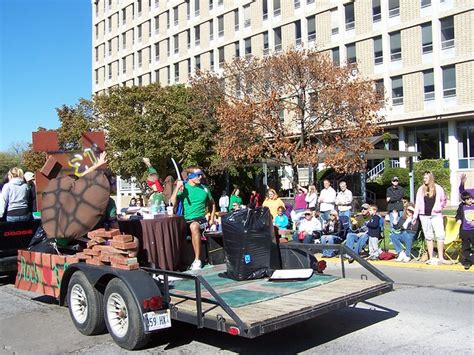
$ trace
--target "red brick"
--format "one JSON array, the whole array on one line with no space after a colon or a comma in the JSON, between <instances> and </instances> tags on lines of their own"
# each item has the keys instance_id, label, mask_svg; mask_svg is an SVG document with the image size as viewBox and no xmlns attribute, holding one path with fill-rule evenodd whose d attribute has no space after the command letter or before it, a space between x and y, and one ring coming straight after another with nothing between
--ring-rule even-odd
<instances>
[{"instance_id":1,"label":"red brick","mask_svg":"<svg viewBox=\"0 0 474 355\"><path fill-rule=\"evenodd\" d=\"M110 259L111 263L124 265L128 265L138 263L137 258L128 258L121 256L112 256Z\"/></svg>"},{"instance_id":2,"label":"red brick","mask_svg":"<svg viewBox=\"0 0 474 355\"><path fill-rule=\"evenodd\" d=\"M109 231L105 231L104 236L106 238L113 238L113 237L121 234L119 229L110 229Z\"/></svg>"},{"instance_id":3,"label":"red brick","mask_svg":"<svg viewBox=\"0 0 474 355\"><path fill-rule=\"evenodd\" d=\"M101 252L101 253L98 257L98 258L101 262L108 263L111 261L111 254L106 252Z\"/></svg>"},{"instance_id":4,"label":"red brick","mask_svg":"<svg viewBox=\"0 0 474 355\"><path fill-rule=\"evenodd\" d=\"M92 231L94 236L97 237L99 237L104 238L105 236L105 232L106 232L104 228L101 228L97 229L93 231Z\"/></svg>"},{"instance_id":5,"label":"red brick","mask_svg":"<svg viewBox=\"0 0 474 355\"><path fill-rule=\"evenodd\" d=\"M84 260L91 259L92 257L92 256L84 254L85 253L76 253L76 257L80 260Z\"/></svg>"},{"instance_id":6,"label":"red brick","mask_svg":"<svg viewBox=\"0 0 474 355\"><path fill-rule=\"evenodd\" d=\"M91 248L94 250L98 250L102 252L114 253L119 254L123 254L127 255L128 253L128 251L120 250L108 245L96 245Z\"/></svg>"},{"instance_id":7,"label":"red brick","mask_svg":"<svg viewBox=\"0 0 474 355\"><path fill-rule=\"evenodd\" d=\"M123 250L135 249L138 248L138 242L136 241L124 243L114 241L113 239L112 242L112 246L115 248Z\"/></svg>"},{"instance_id":8,"label":"red brick","mask_svg":"<svg viewBox=\"0 0 474 355\"><path fill-rule=\"evenodd\" d=\"M78 263L79 262L79 258L76 256L66 256L66 263L69 265L74 263Z\"/></svg>"},{"instance_id":9,"label":"red brick","mask_svg":"<svg viewBox=\"0 0 474 355\"><path fill-rule=\"evenodd\" d=\"M124 265L112 263L111 265L112 267L124 270L134 270L139 269L139 265L138 263L126 265Z\"/></svg>"},{"instance_id":10,"label":"red brick","mask_svg":"<svg viewBox=\"0 0 474 355\"><path fill-rule=\"evenodd\" d=\"M48 178L51 179L55 178L59 173L62 168L62 166L57 159L50 155L48 159L45 163L41 169L40 172Z\"/></svg>"},{"instance_id":11,"label":"red brick","mask_svg":"<svg viewBox=\"0 0 474 355\"><path fill-rule=\"evenodd\" d=\"M54 264L58 265L62 265L64 264L66 259L65 256L57 255L52 255L51 258L52 265Z\"/></svg>"},{"instance_id":12,"label":"red brick","mask_svg":"<svg viewBox=\"0 0 474 355\"><path fill-rule=\"evenodd\" d=\"M135 238L131 235L123 234L125 235L117 235L113 237L113 241L119 242L121 243L132 242L134 239Z\"/></svg>"},{"instance_id":13,"label":"red brick","mask_svg":"<svg viewBox=\"0 0 474 355\"><path fill-rule=\"evenodd\" d=\"M100 243L94 240L89 240L87 243L87 248L91 249L94 246L100 244Z\"/></svg>"},{"instance_id":14,"label":"red brick","mask_svg":"<svg viewBox=\"0 0 474 355\"><path fill-rule=\"evenodd\" d=\"M87 264L98 265L104 265L104 263L100 261L101 260L94 258L90 258L92 259L87 259L86 262Z\"/></svg>"},{"instance_id":15,"label":"red brick","mask_svg":"<svg viewBox=\"0 0 474 355\"><path fill-rule=\"evenodd\" d=\"M84 254L92 256L98 256L100 253L100 251L95 249L84 249L83 252Z\"/></svg>"}]
</instances>

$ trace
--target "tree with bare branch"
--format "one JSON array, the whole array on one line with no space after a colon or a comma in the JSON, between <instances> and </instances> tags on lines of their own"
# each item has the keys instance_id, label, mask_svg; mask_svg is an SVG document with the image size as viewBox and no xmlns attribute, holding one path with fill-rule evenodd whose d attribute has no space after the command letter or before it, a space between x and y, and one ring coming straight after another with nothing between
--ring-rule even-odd
<instances>
[{"instance_id":1,"label":"tree with bare branch","mask_svg":"<svg viewBox=\"0 0 474 355\"><path fill-rule=\"evenodd\" d=\"M200 73L192 81L193 89L212 95L218 93L224 98L217 103L216 114L220 130L217 151L220 158L218 163L221 167L251 163L263 158L271 158L284 165L292 165L295 179L297 179L297 166L314 166L322 162L339 172L352 173L365 169L364 154L373 148L368 138L380 131L380 124L383 119L378 113L383 105L380 94L376 92L373 82L358 75L356 67L352 65L342 67L334 66L328 55L312 50L291 50L261 58L254 57L236 58L230 63L225 64L222 74Z\"/></svg>"}]
</instances>

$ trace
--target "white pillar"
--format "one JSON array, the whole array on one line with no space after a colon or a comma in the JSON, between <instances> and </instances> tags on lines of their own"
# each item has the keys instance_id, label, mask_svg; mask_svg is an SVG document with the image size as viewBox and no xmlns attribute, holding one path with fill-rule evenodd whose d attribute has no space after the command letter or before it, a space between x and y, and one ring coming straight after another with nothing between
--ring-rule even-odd
<instances>
[{"instance_id":1,"label":"white pillar","mask_svg":"<svg viewBox=\"0 0 474 355\"><path fill-rule=\"evenodd\" d=\"M403 126L399 126L401 127L398 127L399 147L399 151L406 151L407 146L406 142L405 133L405 129ZM400 157L399 159L401 168L406 168L407 166L405 157Z\"/></svg>"},{"instance_id":2,"label":"white pillar","mask_svg":"<svg viewBox=\"0 0 474 355\"><path fill-rule=\"evenodd\" d=\"M449 160L450 172L450 183L451 187L450 202L451 206L455 206L459 204L459 193L458 189L459 183L457 175L458 167L458 145L457 132L456 121L452 120L448 122L448 136L449 148L447 151L447 159Z\"/></svg>"}]
</instances>

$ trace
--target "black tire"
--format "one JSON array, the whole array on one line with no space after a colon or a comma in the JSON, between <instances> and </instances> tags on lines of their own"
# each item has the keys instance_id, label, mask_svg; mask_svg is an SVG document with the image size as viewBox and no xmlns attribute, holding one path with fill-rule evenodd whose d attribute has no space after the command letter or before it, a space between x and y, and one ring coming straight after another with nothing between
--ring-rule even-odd
<instances>
[{"instance_id":1,"label":"black tire","mask_svg":"<svg viewBox=\"0 0 474 355\"><path fill-rule=\"evenodd\" d=\"M134 350L144 347L148 342L150 338L150 334L145 333L141 312L129 288L120 279L116 278L109 282L105 291L104 300L104 316L107 328L111 336L117 345L128 350ZM111 324L111 320L115 320L115 324ZM116 324L122 322L123 325Z\"/></svg>"},{"instance_id":2,"label":"black tire","mask_svg":"<svg viewBox=\"0 0 474 355\"><path fill-rule=\"evenodd\" d=\"M103 315L103 295L89 283L87 278L82 271L77 271L72 276L68 285L67 302L70 316L76 328L84 335L92 335L104 333L106 329L105 322Z\"/></svg>"}]
</instances>

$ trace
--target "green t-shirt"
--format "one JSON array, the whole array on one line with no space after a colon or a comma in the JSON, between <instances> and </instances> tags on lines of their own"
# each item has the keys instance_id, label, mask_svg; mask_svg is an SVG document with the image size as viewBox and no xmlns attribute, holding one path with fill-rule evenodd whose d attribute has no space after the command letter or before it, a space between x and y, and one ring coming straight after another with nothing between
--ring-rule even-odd
<instances>
[{"instance_id":1,"label":"green t-shirt","mask_svg":"<svg viewBox=\"0 0 474 355\"><path fill-rule=\"evenodd\" d=\"M213 199L208 187L201 184L192 186L187 182L184 187L182 192L178 192L178 199L183 202L184 212L184 218L188 220L206 216L206 208L208 201L212 201Z\"/></svg>"},{"instance_id":2,"label":"green t-shirt","mask_svg":"<svg viewBox=\"0 0 474 355\"><path fill-rule=\"evenodd\" d=\"M229 209L233 209L232 208L233 203L237 203L239 206L242 205L242 201L243 202L241 197L236 195L232 195L230 196L229 205Z\"/></svg>"}]
</instances>

